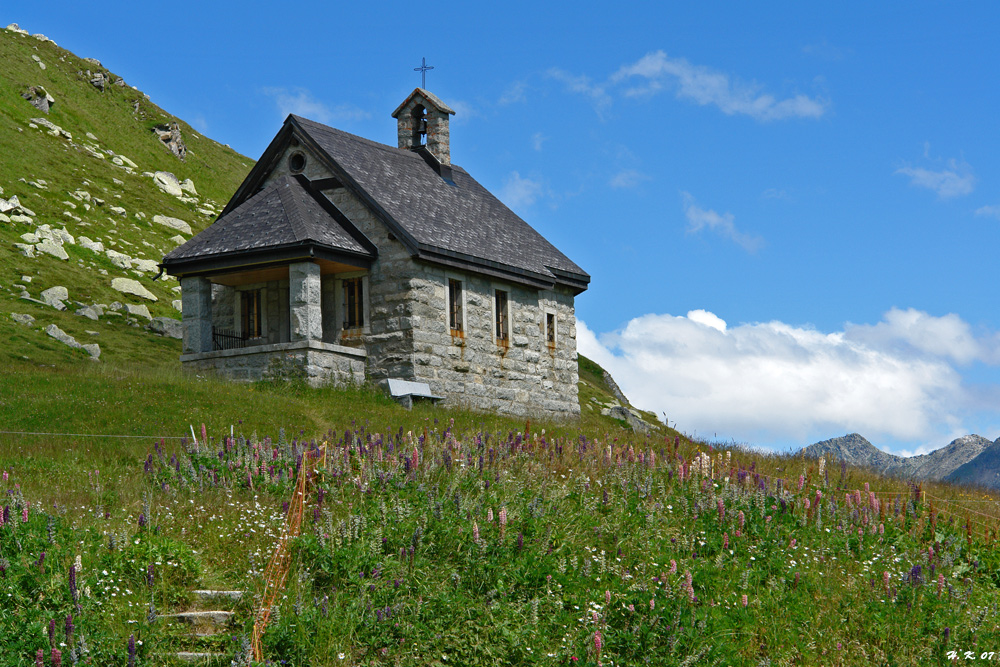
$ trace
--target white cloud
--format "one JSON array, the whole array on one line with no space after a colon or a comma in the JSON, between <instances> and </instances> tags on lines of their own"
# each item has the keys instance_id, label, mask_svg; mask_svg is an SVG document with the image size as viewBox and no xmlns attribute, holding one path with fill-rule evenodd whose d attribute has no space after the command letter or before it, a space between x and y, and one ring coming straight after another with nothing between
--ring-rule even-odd
<instances>
[{"instance_id":1,"label":"white cloud","mask_svg":"<svg viewBox=\"0 0 1000 667\"><path fill-rule=\"evenodd\" d=\"M977 180L970 166L965 161L959 162L953 158L946 162L946 167L938 171L922 168L905 166L896 170L895 174L901 174L909 177L911 185L932 190L942 199L946 199L958 196L970 194L973 190Z\"/></svg>"},{"instance_id":2,"label":"white cloud","mask_svg":"<svg viewBox=\"0 0 1000 667\"><path fill-rule=\"evenodd\" d=\"M977 358L1000 362L996 334L975 339L958 316L934 317L920 311L892 309L876 326L851 326L833 334L777 322L729 325L712 313L702 310L689 312L685 317L649 314L633 319L621 330L598 337L582 321L577 323L578 350L607 369L636 406L666 415L684 431L710 437L712 433L763 444L779 440L808 444L813 440L856 431L871 439L886 438L923 442L963 434L962 417L978 399L970 396L952 362Z\"/></svg>"},{"instance_id":3,"label":"white cloud","mask_svg":"<svg viewBox=\"0 0 1000 667\"><path fill-rule=\"evenodd\" d=\"M1000 361L1000 347L996 337L975 338L970 326L957 315L952 314L936 317L912 308L905 310L894 308L884 314L883 321L875 325L847 325L845 332L846 337L872 347L891 350L895 353L911 356L919 354L947 359L959 364L968 364L974 361L993 363Z\"/></svg>"},{"instance_id":4,"label":"white cloud","mask_svg":"<svg viewBox=\"0 0 1000 667\"><path fill-rule=\"evenodd\" d=\"M282 118L290 114L301 116L318 122L327 123L360 120L367 119L371 115L366 111L350 104L341 104L331 107L315 98L309 90L302 88L295 88L291 90L279 87L265 87L260 90L265 95L273 99Z\"/></svg>"},{"instance_id":5,"label":"white cloud","mask_svg":"<svg viewBox=\"0 0 1000 667\"><path fill-rule=\"evenodd\" d=\"M547 72L548 76L561 82L572 92L583 94L591 99L599 113L611 103L611 98L606 91L605 85L593 83L591 79L584 75L573 75L558 68L552 68Z\"/></svg>"},{"instance_id":6,"label":"white cloud","mask_svg":"<svg viewBox=\"0 0 1000 667\"><path fill-rule=\"evenodd\" d=\"M688 221L688 232L697 233L706 228L736 243L749 252L756 252L764 243L761 237L741 232L736 227L734 222L735 218L731 213L720 214L713 210L700 208L696 203L692 195L686 192L682 193L684 203L685 215Z\"/></svg>"},{"instance_id":7,"label":"white cloud","mask_svg":"<svg viewBox=\"0 0 1000 667\"><path fill-rule=\"evenodd\" d=\"M619 189L628 189L636 187L644 181L649 180L648 176L634 169L626 169L617 173L610 179L609 184L612 188Z\"/></svg>"},{"instance_id":8,"label":"white cloud","mask_svg":"<svg viewBox=\"0 0 1000 667\"><path fill-rule=\"evenodd\" d=\"M515 170L505 181L501 193L501 199L509 206L513 208L530 207L543 193L544 189L541 182L520 176Z\"/></svg>"},{"instance_id":9,"label":"white cloud","mask_svg":"<svg viewBox=\"0 0 1000 667\"><path fill-rule=\"evenodd\" d=\"M976 216L982 216L1000 219L1000 205L987 205L979 208L974 212Z\"/></svg>"},{"instance_id":10,"label":"white cloud","mask_svg":"<svg viewBox=\"0 0 1000 667\"><path fill-rule=\"evenodd\" d=\"M545 136L540 132L537 132L532 135L532 146L535 151L541 151L543 147L543 143L549 138Z\"/></svg>"},{"instance_id":11,"label":"white cloud","mask_svg":"<svg viewBox=\"0 0 1000 667\"><path fill-rule=\"evenodd\" d=\"M645 55L635 63L621 67L611 78L612 83L621 83L637 77L644 80L641 85L627 89L624 94L632 97L654 94L670 88L675 88L677 97L691 100L701 105L714 105L727 115L743 114L761 121L767 121L791 118L819 118L825 114L829 105L827 101L800 94L780 100L768 93L763 92L758 84L736 81L727 74L707 67L694 65L682 58L670 58L661 50Z\"/></svg>"},{"instance_id":12,"label":"white cloud","mask_svg":"<svg viewBox=\"0 0 1000 667\"><path fill-rule=\"evenodd\" d=\"M525 102L527 98L526 93L527 87L525 83L519 81L512 84L505 90L498 101L500 105L505 105Z\"/></svg>"}]
</instances>

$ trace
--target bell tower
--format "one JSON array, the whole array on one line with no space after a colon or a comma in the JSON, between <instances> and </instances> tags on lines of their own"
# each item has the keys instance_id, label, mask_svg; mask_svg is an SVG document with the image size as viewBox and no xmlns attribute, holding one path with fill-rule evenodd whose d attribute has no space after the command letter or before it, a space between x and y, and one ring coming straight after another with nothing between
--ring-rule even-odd
<instances>
[{"instance_id":1,"label":"bell tower","mask_svg":"<svg viewBox=\"0 0 1000 667\"><path fill-rule=\"evenodd\" d=\"M455 115L454 111L433 94L422 88L416 88L392 114L397 120L398 148L415 150L423 146L441 165L450 166L450 144L449 115Z\"/></svg>"}]
</instances>

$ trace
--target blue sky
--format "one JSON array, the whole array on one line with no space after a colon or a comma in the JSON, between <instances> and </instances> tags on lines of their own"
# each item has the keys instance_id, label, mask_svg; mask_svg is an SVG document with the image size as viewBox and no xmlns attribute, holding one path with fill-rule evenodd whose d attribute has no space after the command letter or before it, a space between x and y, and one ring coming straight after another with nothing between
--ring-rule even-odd
<instances>
[{"instance_id":1,"label":"blue sky","mask_svg":"<svg viewBox=\"0 0 1000 667\"><path fill-rule=\"evenodd\" d=\"M44 34L82 57L92 57L210 137L256 159L291 111L377 141L395 143L395 125L389 114L421 80L414 68L428 58L427 87L458 111L452 122L452 157L592 275L592 287L577 300L580 350L609 368L634 403L665 416L685 432L782 450L855 431L895 454L928 451L966 433L1000 437L1000 271L1000 132L998 6L991 3L765 3L698 3L696 8L672 8L666 3L622 3L589 11L574 3L434 4L301 2L285 5L252 2L82 3L7 0L0 9L0 22Z\"/></svg>"}]
</instances>

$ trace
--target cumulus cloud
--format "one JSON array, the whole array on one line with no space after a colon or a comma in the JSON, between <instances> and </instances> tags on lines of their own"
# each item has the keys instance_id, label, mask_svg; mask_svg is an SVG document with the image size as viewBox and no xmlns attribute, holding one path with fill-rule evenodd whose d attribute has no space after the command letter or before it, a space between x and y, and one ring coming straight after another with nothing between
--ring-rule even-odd
<instances>
[{"instance_id":1,"label":"cumulus cloud","mask_svg":"<svg viewBox=\"0 0 1000 667\"><path fill-rule=\"evenodd\" d=\"M762 91L762 87L755 83L739 81L727 74L704 66L694 65L682 58L672 58L662 51L655 51L644 56L636 62L622 67L610 78L613 83L620 83L638 78L642 82L623 91L626 96L644 96L670 89L674 90L677 97L690 100L701 105L713 105L728 115L746 115L761 121L767 121L791 118L819 118L825 114L829 105L825 100L800 94L783 99Z\"/></svg>"},{"instance_id":2,"label":"cumulus cloud","mask_svg":"<svg viewBox=\"0 0 1000 667\"><path fill-rule=\"evenodd\" d=\"M968 325L955 315L935 317L921 311L892 309L877 325L845 327L844 331L824 333L811 328L771 322L730 326L715 314L700 309L681 316L649 314L633 319L620 331L599 336L578 321L577 336L579 351L608 369L636 406L664 414L686 432L709 436L713 433L764 444L778 440L809 444L810 439L858 431L870 438L887 437L910 441L962 435L962 414L970 409L970 397L954 364L979 359L999 363L997 335L973 336Z\"/></svg>"},{"instance_id":3,"label":"cumulus cloud","mask_svg":"<svg viewBox=\"0 0 1000 667\"><path fill-rule=\"evenodd\" d=\"M540 132L537 132L532 135L532 146L535 151L541 151L544 143L548 138Z\"/></svg>"},{"instance_id":4,"label":"cumulus cloud","mask_svg":"<svg viewBox=\"0 0 1000 667\"><path fill-rule=\"evenodd\" d=\"M518 172L514 170L504 182L500 198L512 208L528 207L534 204L543 193L544 189L541 182L520 176Z\"/></svg>"},{"instance_id":5,"label":"cumulus cloud","mask_svg":"<svg viewBox=\"0 0 1000 667\"><path fill-rule=\"evenodd\" d=\"M713 210L700 208L689 193L682 193L685 215L688 221L688 233L697 233L704 229L708 229L713 232L731 240L739 245L749 252L754 253L764 245L761 237L745 233L738 230L735 225L735 217L730 213L720 214Z\"/></svg>"},{"instance_id":6,"label":"cumulus cloud","mask_svg":"<svg viewBox=\"0 0 1000 667\"><path fill-rule=\"evenodd\" d=\"M909 177L911 185L928 189L934 191L941 200L969 194L973 191L977 180L968 163L951 159L946 162L945 168L937 171L920 167L912 167L908 165L898 169L895 173Z\"/></svg>"},{"instance_id":7,"label":"cumulus cloud","mask_svg":"<svg viewBox=\"0 0 1000 667\"><path fill-rule=\"evenodd\" d=\"M366 111L350 104L339 104L332 107L316 99L309 90L302 88L289 89L278 87L266 87L261 89L262 93L273 100L281 117L285 119L290 113L324 123L341 122L367 119L371 115Z\"/></svg>"}]
</instances>

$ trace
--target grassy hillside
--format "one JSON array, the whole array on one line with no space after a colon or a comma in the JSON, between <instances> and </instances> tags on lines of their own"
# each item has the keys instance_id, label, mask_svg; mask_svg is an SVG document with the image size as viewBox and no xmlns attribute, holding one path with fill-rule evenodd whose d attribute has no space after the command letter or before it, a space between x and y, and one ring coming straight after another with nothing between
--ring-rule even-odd
<instances>
[{"instance_id":1,"label":"grassy hillside","mask_svg":"<svg viewBox=\"0 0 1000 667\"><path fill-rule=\"evenodd\" d=\"M95 321L73 315L81 306L121 304L146 305L151 316L180 317L172 302L179 298L177 281L167 278L153 282L156 271L149 264L127 268L114 264L107 249L136 260L159 261L175 244L178 231L153 222L157 214L186 221L195 233L209 224L251 167L253 161L195 132L190 126L149 102L139 90L114 84L118 76L49 42L0 29L0 141L4 151L0 164L0 199L15 197L33 216L16 209L0 218L0 329L6 355L51 364L66 357L61 346L42 331L53 323L83 343L99 343L102 361L141 361L155 366L176 358L177 346L137 329L149 321L118 311ZM68 260L35 250L29 258L15 246L43 226L67 232L73 240L60 243ZM153 183L152 173L170 171L180 180L192 179L198 195L184 194L186 201L166 193ZM153 127L177 121L188 150L183 162L161 142ZM20 299L23 291L36 300L44 289L63 285L69 292L68 308L63 312ZM126 295L111 288L113 278L137 279L157 300ZM56 102L47 115L21 97L31 88L41 86ZM87 71L107 75L104 92L91 84ZM13 322L11 312L30 315L36 320L30 327ZM81 236L104 245L105 253L82 247ZM55 136L47 127L33 120L40 118L64 130ZM86 360L89 355L78 349L73 355Z\"/></svg>"}]
</instances>

